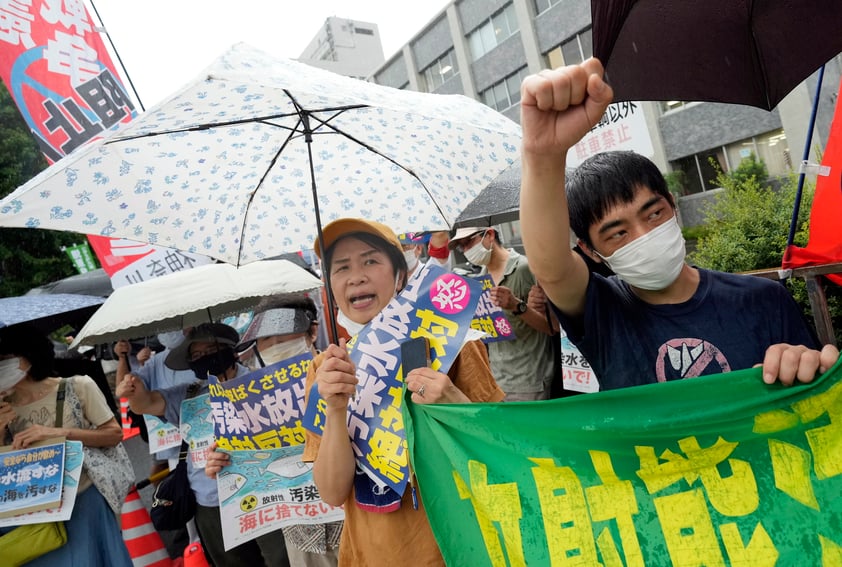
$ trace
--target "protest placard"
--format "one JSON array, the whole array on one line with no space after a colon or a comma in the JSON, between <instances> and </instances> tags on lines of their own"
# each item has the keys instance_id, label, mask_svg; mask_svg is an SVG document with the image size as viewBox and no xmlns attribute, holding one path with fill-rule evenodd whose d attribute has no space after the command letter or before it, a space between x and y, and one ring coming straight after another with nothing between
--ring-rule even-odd
<instances>
[{"instance_id":1,"label":"protest placard","mask_svg":"<svg viewBox=\"0 0 842 567\"><path fill-rule=\"evenodd\" d=\"M61 500L58 506L51 508L0 518L0 527L8 527L57 521L64 521L70 519L75 503L84 456L81 441L64 441L64 472L62 481Z\"/></svg>"},{"instance_id":2,"label":"protest placard","mask_svg":"<svg viewBox=\"0 0 842 567\"><path fill-rule=\"evenodd\" d=\"M444 270L440 267L427 264L409 279L404 289L348 343L349 355L355 366L358 381L356 396L350 401L347 424L358 465L377 483L391 488L399 494L403 493L409 479L408 454L405 448L405 435L401 411L404 382L400 356L400 345L408 339L423 337L429 340L432 369L446 373L455 359L466 337L482 290L480 282ZM321 435L324 422L324 405L314 387L309 394L304 427Z\"/></svg>"},{"instance_id":3,"label":"protest placard","mask_svg":"<svg viewBox=\"0 0 842 567\"><path fill-rule=\"evenodd\" d=\"M487 344L500 341L515 340L516 338L514 331L502 308L494 304L490 296L490 290L495 286L490 273L476 278L482 286L482 290L473 319L471 321L471 327L476 330L485 333L481 341Z\"/></svg>"},{"instance_id":4,"label":"protest placard","mask_svg":"<svg viewBox=\"0 0 842 567\"><path fill-rule=\"evenodd\" d=\"M25 449L14 449L10 446L0 448L0 461L2 468L0 475L0 518L13 516L60 506L64 471L65 451L64 438L45 440Z\"/></svg>"},{"instance_id":5,"label":"protest placard","mask_svg":"<svg viewBox=\"0 0 842 567\"><path fill-rule=\"evenodd\" d=\"M304 414L305 380L313 355L306 353L251 372L220 384L209 383L214 434L218 447L223 450L247 450L277 448L304 443L302 420Z\"/></svg>"},{"instance_id":6,"label":"protest placard","mask_svg":"<svg viewBox=\"0 0 842 567\"><path fill-rule=\"evenodd\" d=\"M344 519L344 513L341 507L330 506L322 501L313 480L312 464L300 461L304 445L265 450L239 450L230 453L231 462L217 477L224 546L226 550L285 526L326 523Z\"/></svg>"}]
</instances>

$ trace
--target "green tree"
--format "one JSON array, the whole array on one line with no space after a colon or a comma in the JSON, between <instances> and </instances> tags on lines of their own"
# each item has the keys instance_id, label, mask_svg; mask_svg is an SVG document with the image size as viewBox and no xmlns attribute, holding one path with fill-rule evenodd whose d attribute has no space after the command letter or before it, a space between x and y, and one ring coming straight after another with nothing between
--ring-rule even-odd
<instances>
[{"instance_id":1,"label":"green tree","mask_svg":"<svg viewBox=\"0 0 842 567\"><path fill-rule=\"evenodd\" d=\"M42 230L8 228L0 227L0 297L21 295L33 287L54 281L73 274L74 270L71 261L62 250L64 246L83 241L85 237L80 234ZM6 196L47 166L46 161L26 124L21 117L5 86L0 82L0 197Z\"/></svg>"},{"instance_id":2,"label":"green tree","mask_svg":"<svg viewBox=\"0 0 842 567\"><path fill-rule=\"evenodd\" d=\"M745 272L780 267L786 244L797 188L797 178L794 174L784 179L778 190L763 184L765 177L757 174L758 167L753 174L728 175L719 172L716 183L725 189L719 197L706 211L706 229L698 241L692 260L697 266L728 272ZM809 217L814 190L811 184L805 182L794 241L797 246L805 246L809 233ZM842 288L830 284L826 289L831 318L838 337L842 331ZM787 285L798 303L810 318L812 314L804 281L798 278L787 280Z\"/></svg>"},{"instance_id":3,"label":"green tree","mask_svg":"<svg viewBox=\"0 0 842 567\"><path fill-rule=\"evenodd\" d=\"M768 170L763 160L759 160L755 154L751 152L748 157L743 158L738 165L728 176L738 184L742 184L754 179L761 183L765 183L769 176Z\"/></svg>"}]
</instances>

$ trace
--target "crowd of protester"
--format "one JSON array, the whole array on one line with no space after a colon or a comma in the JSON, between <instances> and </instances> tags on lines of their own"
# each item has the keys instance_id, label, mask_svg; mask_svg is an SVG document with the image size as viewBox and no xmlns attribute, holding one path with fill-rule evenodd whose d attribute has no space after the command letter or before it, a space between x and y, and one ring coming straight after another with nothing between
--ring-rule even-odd
<instances>
[{"instance_id":1,"label":"crowd of protester","mask_svg":"<svg viewBox=\"0 0 842 567\"><path fill-rule=\"evenodd\" d=\"M316 390L326 406L323 434L307 433L302 460L309 463L322 501L344 508L345 520L285 527L228 550L224 550L216 478L231 463L228 453L212 446L204 466L188 465L189 481L198 503L195 518L180 539L200 539L209 563L219 566L439 565L444 563L424 510L424 494L399 493L377 485L359 468L347 427L349 404L357 392L358 377L345 343L378 315L426 261L452 270L455 253L492 278L491 300L506 312L516 339L488 344L468 339L447 373L418 367L403 377L413 403L479 403L545 400L562 395L558 335L562 329L590 363L602 391L762 365L765 383L807 381L836 362L838 350L821 344L784 288L763 279L704 270L688 264L674 199L653 162L630 152L606 152L590 158L568 175L565 154L599 121L613 95L597 60L529 76L523 81L521 101L523 136L520 222L525 255L504 244L499 226L473 226L449 233L399 235L389 226L363 219L339 219L325 226L323 240L313 243L323 274L329 277L340 333L330 344L320 341L327 320L312 299L266 305L242 336L232 327L215 322L158 336L163 352L140 352L133 361L129 341L117 342L116 396L128 399L132 411L179 425L181 401L208 391L208 375L222 383L293 356L309 352L314 358L304 385L309 396ZM56 425L56 401L61 381L49 340L35 332L0 330L0 380L5 387L0 403L0 432L17 449L57 435L94 448L118 446L122 438L113 403L83 371L67 380L64 424ZM83 474L65 546L34 561L30 565L130 565L113 507L96 483ZM690 338L718 352L715 364L664 365L664 350ZM174 466L178 450L157 454L153 471Z\"/></svg>"}]
</instances>

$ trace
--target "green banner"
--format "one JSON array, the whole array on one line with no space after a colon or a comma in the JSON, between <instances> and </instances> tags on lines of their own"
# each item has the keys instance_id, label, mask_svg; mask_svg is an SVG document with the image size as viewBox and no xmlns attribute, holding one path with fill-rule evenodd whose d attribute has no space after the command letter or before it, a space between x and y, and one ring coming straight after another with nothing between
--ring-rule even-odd
<instances>
[{"instance_id":1,"label":"green banner","mask_svg":"<svg viewBox=\"0 0 842 567\"><path fill-rule=\"evenodd\" d=\"M73 245L62 249L67 253L78 273L83 274L98 268L97 262L87 242Z\"/></svg>"},{"instance_id":2,"label":"green banner","mask_svg":"<svg viewBox=\"0 0 842 567\"><path fill-rule=\"evenodd\" d=\"M765 386L757 369L549 401L466 405L417 405L405 398L404 410L411 461L432 527L448 566L558 566L819 566L842 565L842 370L842 362L810 385Z\"/></svg>"}]
</instances>

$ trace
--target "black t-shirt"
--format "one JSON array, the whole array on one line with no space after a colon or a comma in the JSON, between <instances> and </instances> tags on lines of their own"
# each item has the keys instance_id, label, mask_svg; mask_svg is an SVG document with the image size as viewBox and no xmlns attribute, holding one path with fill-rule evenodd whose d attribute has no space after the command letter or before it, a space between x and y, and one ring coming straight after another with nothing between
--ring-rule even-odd
<instances>
[{"instance_id":1,"label":"black t-shirt","mask_svg":"<svg viewBox=\"0 0 842 567\"><path fill-rule=\"evenodd\" d=\"M694 296L683 304L651 305L638 298L626 283L614 276L606 278L598 274L590 274L584 317L571 319L556 311L565 330L590 363L599 380L601 391L748 368L762 362L768 347L781 342L817 348L817 342L797 305L782 284L758 277L731 274L700 269L700 284Z\"/></svg>"}]
</instances>

